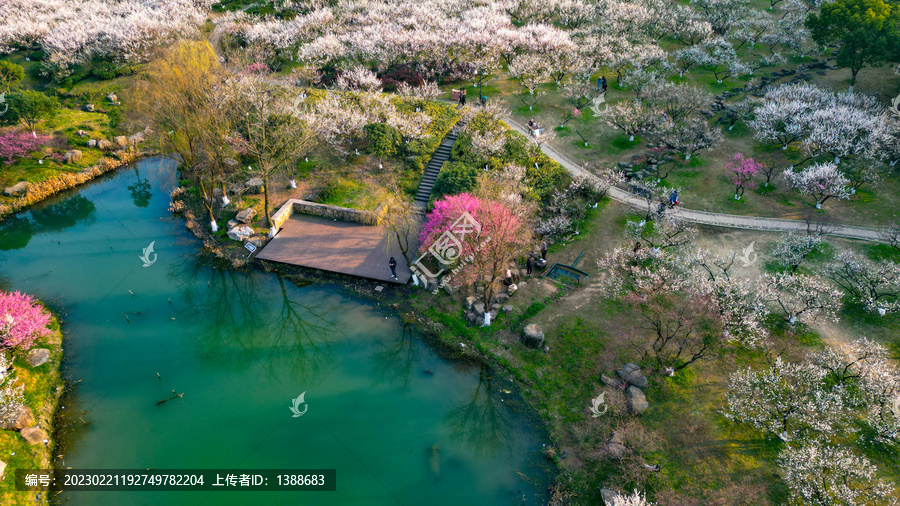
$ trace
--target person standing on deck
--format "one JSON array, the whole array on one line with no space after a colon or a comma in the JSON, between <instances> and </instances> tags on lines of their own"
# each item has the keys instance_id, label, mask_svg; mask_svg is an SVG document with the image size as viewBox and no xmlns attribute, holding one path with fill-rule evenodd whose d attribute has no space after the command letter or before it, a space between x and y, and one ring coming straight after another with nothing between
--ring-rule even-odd
<instances>
[{"instance_id":1,"label":"person standing on deck","mask_svg":"<svg viewBox=\"0 0 900 506\"><path fill-rule=\"evenodd\" d=\"M394 257L390 257L389 264L392 274L391 278L392 277L393 279L397 279L396 272L397 261Z\"/></svg>"}]
</instances>

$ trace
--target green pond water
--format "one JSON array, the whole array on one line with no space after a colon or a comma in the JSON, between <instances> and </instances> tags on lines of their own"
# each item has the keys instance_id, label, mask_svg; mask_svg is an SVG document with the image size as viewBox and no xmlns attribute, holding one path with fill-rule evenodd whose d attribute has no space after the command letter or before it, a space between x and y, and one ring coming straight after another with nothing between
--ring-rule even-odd
<instances>
[{"instance_id":1,"label":"green pond water","mask_svg":"<svg viewBox=\"0 0 900 506\"><path fill-rule=\"evenodd\" d=\"M504 382L485 367L443 359L389 311L331 286L296 287L272 274L217 269L202 260L199 242L188 234L181 220L168 214L169 192L177 184L174 162L159 158L146 160L0 223L0 289L26 291L47 302L65 318L65 375L76 387L63 399L58 465L78 469L337 469L336 492L62 492L57 502L76 505L187 504L344 504L471 505L544 504L550 475L542 450L545 436ZM305 391L305 415L292 417L291 401ZM139 257L152 241L155 248L147 268ZM184 396L159 405L174 391Z\"/></svg>"}]
</instances>

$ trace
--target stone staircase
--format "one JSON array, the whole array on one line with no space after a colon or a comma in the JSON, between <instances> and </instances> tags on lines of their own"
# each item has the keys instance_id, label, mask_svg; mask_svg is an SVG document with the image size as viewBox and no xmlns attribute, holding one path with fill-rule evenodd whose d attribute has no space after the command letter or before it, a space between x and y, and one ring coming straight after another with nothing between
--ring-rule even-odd
<instances>
[{"instance_id":1,"label":"stone staircase","mask_svg":"<svg viewBox=\"0 0 900 506\"><path fill-rule=\"evenodd\" d=\"M459 133L461 125L457 124L447 135L442 141L440 145L432 157L424 172L418 191L414 200L414 206L420 209L424 210L430 199L432 190L442 166L450 157L452 148Z\"/></svg>"}]
</instances>

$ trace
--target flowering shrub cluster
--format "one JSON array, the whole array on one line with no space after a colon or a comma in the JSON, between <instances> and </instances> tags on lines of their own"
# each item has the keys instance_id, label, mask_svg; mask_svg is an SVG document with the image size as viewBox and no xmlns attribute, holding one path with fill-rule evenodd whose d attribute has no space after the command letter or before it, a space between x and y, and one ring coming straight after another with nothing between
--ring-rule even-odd
<instances>
[{"instance_id":1,"label":"flowering shrub cluster","mask_svg":"<svg viewBox=\"0 0 900 506\"><path fill-rule=\"evenodd\" d=\"M18 292L0 292L0 346L7 348L15 348L26 349L30 347L35 338L46 335L48 331L46 327L50 320L50 315L29 295Z\"/></svg>"},{"instance_id":2,"label":"flowering shrub cluster","mask_svg":"<svg viewBox=\"0 0 900 506\"><path fill-rule=\"evenodd\" d=\"M42 135L34 136L29 132L10 132L0 135L0 158L5 159L6 165L11 165L15 158L21 158L43 146L48 141L48 137Z\"/></svg>"}]
</instances>

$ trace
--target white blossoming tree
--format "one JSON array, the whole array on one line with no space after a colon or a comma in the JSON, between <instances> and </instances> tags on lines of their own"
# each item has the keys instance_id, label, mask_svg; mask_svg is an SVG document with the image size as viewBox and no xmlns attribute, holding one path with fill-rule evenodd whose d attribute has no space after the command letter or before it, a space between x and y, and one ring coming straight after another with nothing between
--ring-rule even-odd
<instances>
[{"instance_id":1,"label":"white blossoming tree","mask_svg":"<svg viewBox=\"0 0 900 506\"><path fill-rule=\"evenodd\" d=\"M795 273L804 260L818 248L823 243L823 238L821 235L811 234L802 235L791 232L782 236L772 252L772 256L775 258L776 263L782 267L789 269L791 273Z\"/></svg>"},{"instance_id":2,"label":"white blossoming tree","mask_svg":"<svg viewBox=\"0 0 900 506\"><path fill-rule=\"evenodd\" d=\"M834 283L846 291L851 298L863 305L870 311L884 313L900 311L900 265L888 260L884 260L877 263L860 257L850 251L845 251L839 255L837 259L826 267L825 275L831 279Z\"/></svg>"},{"instance_id":3,"label":"white blossoming tree","mask_svg":"<svg viewBox=\"0 0 900 506\"><path fill-rule=\"evenodd\" d=\"M790 490L792 503L800 505L831 506L861 504L876 506L896 504L893 487L879 478L877 468L868 458L859 455L845 447L835 446L819 441L809 441L795 447L788 447L778 456L778 463L784 479Z\"/></svg>"},{"instance_id":4,"label":"white blossoming tree","mask_svg":"<svg viewBox=\"0 0 900 506\"><path fill-rule=\"evenodd\" d=\"M829 388L825 386L826 370L808 362L791 363L778 356L770 367L757 371L749 368L732 374L728 385L726 417L734 421L748 423L758 430L776 436L785 441L791 441L816 433L831 434L846 420L842 387Z\"/></svg>"},{"instance_id":5,"label":"white blossoming tree","mask_svg":"<svg viewBox=\"0 0 900 506\"><path fill-rule=\"evenodd\" d=\"M837 311L840 307L834 302L841 299L842 293L819 276L811 275L780 273L774 275L765 273L759 284L759 292L762 298L768 302L782 318L786 322L793 324L798 322L810 324L820 318L838 321Z\"/></svg>"},{"instance_id":6,"label":"white blossoming tree","mask_svg":"<svg viewBox=\"0 0 900 506\"><path fill-rule=\"evenodd\" d=\"M821 209L822 204L830 198L841 200L850 198L851 193L848 178L841 173L833 162L824 163L817 163L804 168L799 173L789 169L784 171L783 176L790 186L795 189L802 195L810 195L816 200L816 209Z\"/></svg>"}]
</instances>

